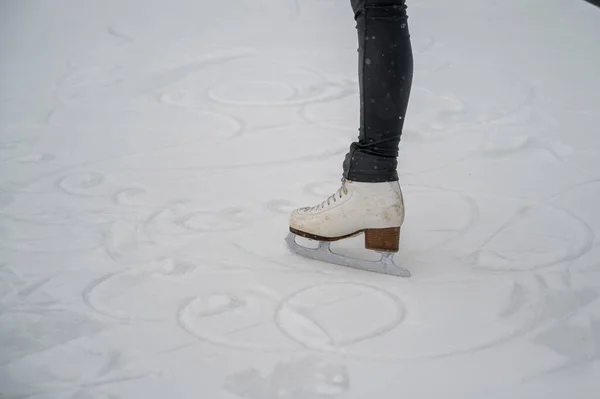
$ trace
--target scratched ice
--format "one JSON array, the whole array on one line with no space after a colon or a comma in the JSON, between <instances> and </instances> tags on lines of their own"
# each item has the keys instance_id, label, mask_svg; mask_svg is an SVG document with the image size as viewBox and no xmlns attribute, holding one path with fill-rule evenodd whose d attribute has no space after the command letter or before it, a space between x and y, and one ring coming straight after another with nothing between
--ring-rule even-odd
<instances>
[{"instance_id":1,"label":"scratched ice","mask_svg":"<svg viewBox=\"0 0 600 399\"><path fill-rule=\"evenodd\" d=\"M489 398L597 398L600 391L600 162L600 9L585 1L535 0L408 0L415 74L398 166L408 208L397 263L411 270L411 279L399 279L306 260L288 252L285 242L288 214L295 207L318 203L338 189L342 157L357 134L359 106L355 25L349 0L110 0L101 2L56 0L52 2L1 2L0 22L0 397L10 399L159 399ZM331 246L334 250L370 259L358 238Z\"/></svg>"}]
</instances>

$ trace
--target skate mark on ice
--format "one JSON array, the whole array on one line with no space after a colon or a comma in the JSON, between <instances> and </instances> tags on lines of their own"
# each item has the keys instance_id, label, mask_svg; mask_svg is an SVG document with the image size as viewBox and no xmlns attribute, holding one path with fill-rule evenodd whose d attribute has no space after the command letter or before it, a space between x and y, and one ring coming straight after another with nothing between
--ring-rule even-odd
<instances>
[{"instance_id":1,"label":"skate mark on ice","mask_svg":"<svg viewBox=\"0 0 600 399\"><path fill-rule=\"evenodd\" d=\"M568 267L564 269L560 268L552 271L545 271L542 273L537 273L534 275L544 289L549 290L570 290L576 288L573 284L572 276L570 272Z\"/></svg>"},{"instance_id":2,"label":"skate mark on ice","mask_svg":"<svg viewBox=\"0 0 600 399\"><path fill-rule=\"evenodd\" d=\"M288 214L292 212L296 207L291 201L284 199L275 199L267 202L267 207L271 212L281 214Z\"/></svg>"},{"instance_id":3,"label":"skate mark on ice","mask_svg":"<svg viewBox=\"0 0 600 399\"><path fill-rule=\"evenodd\" d=\"M246 302L245 300L234 295L222 294L211 294L201 298L200 297L190 304L193 308L195 315L202 317L212 316L222 314L226 312L246 306Z\"/></svg>"},{"instance_id":4,"label":"skate mark on ice","mask_svg":"<svg viewBox=\"0 0 600 399\"><path fill-rule=\"evenodd\" d=\"M143 263L162 256L164 249L157 246L145 235L143 225L127 223L122 221L119 221L112 224L109 230L104 234L102 242L102 247L107 255L117 264L121 265Z\"/></svg>"},{"instance_id":5,"label":"skate mark on ice","mask_svg":"<svg viewBox=\"0 0 600 399\"><path fill-rule=\"evenodd\" d=\"M95 172L77 172L60 178L56 183L56 187L66 194L82 197L98 196L95 194L90 192L90 190L103 184L105 180L105 176L101 173Z\"/></svg>"},{"instance_id":6,"label":"skate mark on ice","mask_svg":"<svg viewBox=\"0 0 600 399\"><path fill-rule=\"evenodd\" d=\"M241 95L247 93L252 97L250 101L229 100L225 100L215 95L215 89L209 89L209 98L216 102L241 105L264 105L269 106L280 103L289 98L298 97L300 93L298 89L285 82L256 80L254 81L237 82L235 89L228 95ZM221 90L226 91L226 87L221 87ZM265 96L264 100L256 97Z\"/></svg>"},{"instance_id":7,"label":"skate mark on ice","mask_svg":"<svg viewBox=\"0 0 600 399\"><path fill-rule=\"evenodd\" d=\"M189 288L180 284L198 268L195 263L185 260L162 258L123 271L112 273L94 280L83 290L82 295L83 302L96 313L114 319L122 321L140 321L157 322L166 320L171 316L173 309L169 304L176 304L180 297ZM163 292L160 302L151 307L145 306L154 299L154 292ZM174 292L167 289L172 284L177 284L180 292Z\"/></svg>"},{"instance_id":8,"label":"skate mark on ice","mask_svg":"<svg viewBox=\"0 0 600 399\"><path fill-rule=\"evenodd\" d=\"M122 399L123 397L115 394L103 392L99 392L92 390L88 389L84 389L79 391L74 394L68 399Z\"/></svg>"},{"instance_id":9,"label":"skate mark on ice","mask_svg":"<svg viewBox=\"0 0 600 399\"><path fill-rule=\"evenodd\" d=\"M525 93L520 101L513 105L507 108L500 111L496 111L490 115L488 117L484 122L486 126L497 124L501 123L506 118L512 117L520 112L525 108L530 106L536 99L537 95L535 87L531 86L528 84L523 84L527 86L527 89L523 89Z\"/></svg>"},{"instance_id":10,"label":"skate mark on ice","mask_svg":"<svg viewBox=\"0 0 600 399\"><path fill-rule=\"evenodd\" d=\"M537 344L545 346L564 359L557 365L524 379L526 381L560 373L567 372L571 375L577 372L589 371L590 367L600 359L600 325L597 320L597 314L598 306L590 306L597 303L600 293L597 286L571 290L548 290L545 310L541 317L547 326L532 340ZM583 313L587 310L587 315ZM588 320L586 324L586 316Z\"/></svg>"},{"instance_id":11,"label":"skate mark on ice","mask_svg":"<svg viewBox=\"0 0 600 399\"><path fill-rule=\"evenodd\" d=\"M67 344L53 348L45 353L37 355L37 362L44 362L49 356L53 355L59 358L70 359L70 362L62 362L53 365L51 369L41 370L34 370L38 381L52 385L59 386L63 389L69 389L76 388L83 384L95 383L99 380L105 380L122 373L127 364L127 360L121 351L109 347L100 349L91 347L86 348L76 345L69 345Z\"/></svg>"},{"instance_id":12,"label":"skate mark on ice","mask_svg":"<svg viewBox=\"0 0 600 399\"><path fill-rule=\"evenodd\" d=\"M339 268L335 265L325 265L320 262L313 262L305 263L300 267L295 261L291 262L285 258L281 260L278 256L274 258L269 255L265 255L264 250L254 248L252 245L248 244L245 246L237 242L230 244L235 248L242 252L245 257L249 256L255 259L257 264L266 265L264 266L252 266L244 269L250 271L259 272L301 275L305 274L312 275L317 275L325 277L335 277L339 272ZM292 256L286 248L285 255Z\"/></svg>"},{"instance_id":13,"label":"skate mark on ice","mask_svg":"<svg viewBox=\"0 0 600 399\"><path fill-rule=\"evenodd\" d=\"M335 82L327 80L301 88L296 88L284 82L272 81L244 81L226 84L216 88L208 89L208 98L219 104L243 106L268 107L282 107L304 105L314 103L335 101L354 94L356 90L355 85L347 82ZM261 99L260 96L267 96Z\"/></svg>"},{"instance_id":14,"label":"skate mark on ice","mask_svg":"<svg viewBox=\"0 0 600 399\"><path fill-rule=\"evenodd\" d=\"M429 252L446 244L462 236L472 229L478 221L480 210L474 198L466 194L448 189L421 185L404 185L403 190L406 209L415 209L411 212L407 212L405 223L402 229L411 233L401 237L403 250L411 256ZM411 206L412 203L419 204L418 208ZM453 212L447 212L450 208Z\"/></svg>"},{"instance_id":15,"label":"skate mark on ice","mask_svg":"<svg viewBox=\"0 0 600 399\"><path fill-rule=\"evenodd\" d=\"M0 214L0 247L13 251L37 253L74 253L94 250L102 246L101 241L101 233L98 229L91 230L88 226L69 223L55 223L44 221L40 222L25 219L21 220L17 217Z\"/></svg>"},{"instance_id":16,"label":"skate mark on ice","mask_svg":"<svg viewBox=\"0 0 600 399\"><path fill-rule=\"evenodd\" d=\"M600 290L596 287L583 287L579 289L546 289L545 298L546 304L540 316L541 321L546 322L550 322L551 327L556 327L566 322L581 312L584 308L597 301L600 296Z\"/></svg>"},{"instance_id":17,"label":"skate mark on ice","mask_svg":"<svg viewBox=\"0 0 600 399\"><path fill-rule=\"evenodd\" d=\"M313 75L321 81L329 82L334 85L337 85L344 90L344 95L329 101L319 101L300 104L297 110L298 115L308 123L328 129L333 129L345 131L348 130L356 131L358 127L348 110L358 107L359 89L358 81L355 78L341 77L333 81L327 76L320 71L307 68L300 68L300 72L304 72ZM347 126L340 127L334 122L341 122Z\"/></svg>"},{"instance_id":18,"label":"skate mark on ice","mask_svg":"<svg viewBox=\"0 0 600 399\"><path fill-rule=\"evenodd\" d=\"M413 46L415 55L421 55L431 50L436 46L439 46L440 44L434 35L428 37L419 35L419 37L414 39L411 38L411 46Z\"/></svg>"},{"instance_id":19,"label":"skate mark on ice","mask_svg":"<svg viewBox=\"0 0 600 399\"><path fill-rule=\"evenodd\" d=\"M124 272L115 272L102 277L95 280L90 283L82 292L82 299L85 304L93 311L98 314L114 319L122 321L130 321L136 319L131 317L127 316L122 312L116 311L112 311L105 309L100 305L95 303L96 301L92 298L95 294L95 290L104 283L114 277L119 275Z\"/></svg>"},{"instance_id":20,"label":"skate mark on ice","mask_svg":"<svg viewBox=\"0 0 600 399\"><path fill-rule=\"evenodd\" d=\"M569 160L575 153L574 149L560 141L544 138L542 134L530 126L524 125L504 125L496 127L494 134L488 135L486 147L482 152L482 156L490 158L499 158L513 155L519 152L527 152L534 156L540 156L549 157L554 161L560 162L579 167L585 174L586 170L578 165L574 165Z\"/></svg>"},{"instance_id":21,"label":"skate mark on ice","mask_svg":"<svg viewBox=\"0 0 600 399\"><path fill-rule=\"evenodd\" d=\"M527 300L526 287L522 284L515 282L512 291L509 296L509 300L507 302L506 307L499 312L498 315L501 318L507 318L516 314L526 304Z\"/></svg>"},{"instance_id":22,"label":"skate mark on ice","mask_svg":"<svg viewBox=\"0 0 600 399\"><path fill-rule=\"evenodd\" d=\"M481 155L488 158L500 158L510 156L518 152L528 150L533 151L546 150L548 149L537 140L532 132L532 128L526 124L521 124L517 125L508 125L498 126L494 129L493 134L488 135L484 148Z\"/></svg>"},{"instance_id":23,"label":"skate mark on ice","mask_svg":"<svg viewBox=\"0 0 600 399\"><path fill-rule=\"evenodd\" d=\"M597 165L600 164L600 152L596 151L592 149L584 150L566 147L570 149L568 153L563 152L563 157L559 160L571 166L576 167L583 173L592 177L598 178L598 169Z\"/></svg>"},{"instance_id":24,"label":"skate mark on ice","mask_svg":"<svg viewBox=\"0 0 600 399\"><path fill-rule=\"evenodd\" d=\"M515 304L510 308L506 308L496 314L499 320L509 319L521 319L520 323L513 327L504 327L503 331L495 337L491 337L481 340L484 342L471 342L461 347L454 349L445 348L434 351L425 350L420 354L412 357L401 355L396 357L408 360L413 359L433 359L450 357L478 352L502 345L506 343L526 335L537 328L540 322L539 317L541 302L539 298L539 293L535 301L531 299L531 293L528 293L527 305L519 306ZM360 357L370 358L372 354L356 354ZM432 341L431 345L436 345ZM525 317L524 314L530 314ZM388 357L387 353L384 358ZM519 312L518 316L515 312Z\"/></svg>"},{"instance_id":25,"label":"skate mark on ice","mask_svg":"<svg viewBox=\"0 0 600 399\"><path fill-rule=\"evenodd\" d=\"M444 57L440 58L436 55L432 54L428 54L423 57L424 58L414 70L420 73L438 73L450 68L453 66L453 61L444 59ZM427 65L428 62L431 65Z\"/></svg>"},{"instance_id":26,"label":"skate mark on ice","mask_svg":"<svg viewBox=\"0 0 600 399\"><path fill-rule=\"evenodd\" d=\"M69 399L122 399L123 397L115 394L103 392L99 392L85 388L73 394Z\"/></svg>"},{"instance_id":27,"label":"skate mark on ice","mask_svg":"<svg viewBox=\"0 0 600 399\"><path fill-rule=\"evenodd\" d=\"M158 97L158 101L162 104L189 110L196 115L202 115L213 119L213 122L209 119L206 121L200 121L203 131L202 137L198 139L203 141L209 138L223 139L225 140L237 137L243 134L247 128L247 124L244 119L222 111L207 108L202 105L194 105L193 93L185 90L179 90L176 92L162 92ZM190 143L184 143L183 145Z\"/></svg>"},{"instance_id":28,"label":"skate mark on ice","mask_svg":"<svg viewBox=\"0 0 600 399\"><path fill-rule=\"evenodd\" d=\"M254 258L258 264L259 261L261 265L262 264L269 264L275 267L271 267L267 266L266 268L260 267L260 268L252 266L249 270L256 271L265 271L280 272L284 273L288 272L298 272L298 270L283 262L278 261L265 256L264 253L259 254L252 250L245 247L238 242L231 243L231 245L238 250L243 253L245 259ZM249 248L252 248L251 244Z\"/></svg>"},{"instance_id":29,"label":"skate mark on ice","mask_svg":"<svg viewBox=\"0 0 600 399\"><path fill-rule=\"evenodd\" d=\"M73 178L77 180L76 176L79 175L84 181L86 175L93 180L99 178L104 182L104 175L98 172L89 172L77 171L78 169L91 166L97 164L118 160L133 156L161 150L163 148L149 151L135 152L121 154L95 159L85 161L56 170L40 174L31 178L12 183L12 186L0 188L2 190L14 192L20 195L33 194L33 195L42 194L46 194L54 192L58 188L61 192L63 189L58 187L65 178ZM52 188L44 190L26 189L28 187L39 183L43 183L48 179L58 176L63 175L52 183Z\"/></svg>"},{"instance_id":30,"label":"skate mark on ice","mask_svg":"<svg viewBox=\"0 0 600 399\"><path fill-rule=\"evenodd\" d=\"M20 158L27 157L30 155L25 155L31 153L31 147L33 144L33 139L29 138L23 138L19 139L7 139L6 141L0 142L0 163L10 162L14 162ZM27 134L29 129L20 129L16 132L12 132L7 129L9 131L6 133L19 134ZM25 132L20 131L25 130Z\"/></svg>"},{"instance_id":31,"label":"skate mark on ice","mask_svg":"<svg viewBox=\"0 0 600 399\"><path fill-rule=\"evenodd\" d=\"M85 390L86 394L83 398L88 399L87 393L91 389L104 386L139 380L152 376L156 376L157 372L148 372L141 374L135 374L117 377L107 378L101 378L96 380L71 384L52 381L49 385L53 388L37 389L30 389L28 393L18 394L11 396L7 396L7 399L34 399L42 395L46 396L50 394L66 393L75 390ZM99 398L113 398L120 399L123 397L116 395L104 395L100 394ZM91 396L91 398L96 398L96 396ZM78 398L82 396L74 396ZM29 388L36 388L34 386Z\"/></svg>"},{"instance_id":32,"label":"skate mark on ice","mask_svg":"<svg viewBox=\"0 0 600 399\"><path fill-rule=\"evenodd\" d=\"M305 123L299 125L281 124L274 126L264 126L245 131L234 139L217 143L213 146L202 146L186 148L167 154L157 154L155 162L161 166L143 168L143 171L155 170L159 173L190 172L202 171L206 173L221 171L225 172L242 168L254 168L283 165L287 166L302 163L324 160L344 153L347 140L342 137L334 135L323 145L311 147L311 151L300 154L298 148L305 145L308 140L322 140L327 131L312 127L308 129ZM272 151L257 157L256 153L247 149L256 145L257 140L278 147L279 151ZM227 152L227 156L223 156L222 151Z\"/></svg>"},{"instance_id":33,"label":"skate mark on ice","mask_svg":"<svg viewBox=\"0 0 600 399\"><path fill-rule=\"evenodd\" d=\"M418 65L415 65L415 71L426 74L429 73L436 74L452 66L454 56L451 52L452 50L433 36L412 38L410 39L413 44L413 51L415 56L418 56L419 60Z\"/></svg>"},{"instance_id":34,"label":"skate mark on ice","mask_svg":"<svg viewBox=\"0 0 600 399\"><path fill-rule=\"evenodd\" d=\"M236 231L247 226L249 221L246 215L247 211L240 207L236 207L224 209L218 211L198 209L198 206L190 202L182 201L167 205L150 216L143 224L144 232L146 236L156 243L163 241L169 237L179 237L188 236L205 233L226 232Z\"/></svg>"},{"instance_id":35,"label":"skate mark on ice","mask_svg":"<svg viewBox=\"0 0 600 399\"><path fill-rule=\"evenodd\" d=\"M600 264L598 260L600 256L600 242L595 242L591 250L575 262L571 262L564 271L570 278L577 278L581 277L589 281L596 281L600 282Z\"/></svg>"},{"instance_id":36,"label":"skate mark on ice","mask_svg":"<svg viewBox=\"0 0 600 399\"><path fill-rule=\"evenodd\" d=\"M281 332L291 339L308 348L321 350L328 349L337 349L366 340L373 339L392 330L402 323L406 312L403 302L395 296L379 288L365 284L345 283L326 283L305 288L288 296L281 301L275 312L275 321ZM366 323L364 317L357 317L360 325L345 326L343 330L335 325L335 321L340 322L340 318L345 319L345 312L348 306L348 301L354 303L353 311L360 312L370 321ZM338 297L340 291L352 291L344 296ZM328 299L333 293L336 298Z\"/></svg>"},{"instance_id":37,"label":"skate mark on ice","mask_svg":"<svg viewBox=\"0 0 600 399\"><path fill-rule=\"evenodd\" d=\"M245 292L240 294L213 294L212 301L205 296L196 296L184 302L177 313L177 319L178 325L192 336L202 341L215 345L230 348L269 353L294 352L303 351L297 344L282 336L273 321L273 312L277 305L277 300L254 292Z\"/></svg>"},{"instance_id":38,"label":"skate mark on ice","mask_svg":"<svg viewBox=\"0 0 600 399\"><path fill-rule=\"evenodd\" d=\"M298 110L298 114L305 122L321 128L344 132L354 132L358 130L358 124L348 114L343 111L344 106L348 103L352 103L353 106L355 100L350 97L333 102L327 103L319 103L319 105L323 105L323 107L318 107L306 105L301 106ZM320 116L319 111L326 115Z\"/></svg>"},{"instance_id":39,"label":"skate mark on ice","mask_svg":"<svg viewBox=\"0 0 600 399\"><path fill-rule=\"evenodd\" d=\"M220 65L224 63L253 55L254 51L241 48L231 48L208 52L177 66L167 65L164 70L144 75L139 75L139 65L127 65L131 60L127 59L102 65L98 64L97 57L90 57L92 62L72 68L68 74L57 81L57 98L65 102L92 103L111 101L117 103L129 98L141 96L155 91L181 80L198 71L207 67ZM109 57L104 54L102 59ZM69 61L71 65L75 62Z\"/></svg>"},{"instance_id":40,"label":"skate mark on ice","mask_svg":"<svg viewBox=\"0 0 600 399\"><path fill-rule=\"evenodd\" d=\"M21 148L22 144L23 143L27 141L23 139L18 139L20 140L15 140L0 142L0 154L1 154L5 151L13 150Z\"/></svg>"},{"instance_id":41,"label":"skate mark on ice","mask_svg":"<svg viewBox=\"0 0 600 399\"><path fill-rule=\"evenodd\" d=\"M54 304L54 300L46 295L42 290L46 285L56 278L57 274L53 274L38 278L28 278L21 273L18 268L9 264L0 264L0 309L5 312L9 311L16 312L20 311L33 313L45 310Z\"/></svg>"},{"instance_id":42,"label":"skate mark on ice","mask_svg":"<svg viewBox=\"0 0 600 399\"><path fill-rule=\"evenodd\" d=\"M17 291L17 287L21 282L22 277L7 263L2 263L0 266L0 306L5 307L8 301Z\"/></svg>"},{"instance_id":43,"label":"skate mark on ice","mask_svg":"<svg viewBox=\"0 0 600 399\"><path fill-rule=\"evenodd\" d=\"M20 201L0 212L0 219L6 218L7 230L13 230L8 227L14 225L14 231L17 235L29 225L32 231L54 228L59 229L68 229L69 225L80 229L85 226L93 228L94 233L99 232L103 225L110 223L116 218L128 217L133 215L124 210L115 209L109 206L103 201L88 201L68 199L57 197L56 193L64 193L64 190L56 189L57 185L55 181L43 183L39 190L28 190L24 192L20 190L14 190ZM102 200L110 196L98 191L108 191L107 187L100 184L90 188L91 194L83 195L83 189L79 193L70 195L81 198L93 198ZM37 200L42 197L46 199L41 202ZM34 191L39 192L39 196L35 195Z\"/></svg>"},{"instance_id":44,"label":"skate mark on ice","mask_svg":"<svg viewBox=\"0 0 600 399\"><path fill-rule=\"evenodd\" d=\"M160 170L166 170L170 172L195 172L199 171L208 172L229 171L244 168L256 168L285 166L285 167L325 160L345 154L347 150L342 143L348 143L340 138L334 141L335 135L327 144L331 148L317 148L318 152L308 155L290 156L290 154L297 154L298 144L300 137L304 143L312 138L295 135L291 137L285 133L278 131L277 134L263 135L260 139L266 142L270 141L274 146L278 146L282 150L268 154L277 158L275 159L256 162L256 157L254 153L249 154L247 150L251 140L253 146L257 139L257 135L250 138L245 135L229 142L231 155L224 157L215 158L215 153L212 151L210 157L217 159L211 163L213 164L188 167L164 167ZM244 161L244 157L252 156L252 159ZM232 159L235 159L236 163L232 164ZM319 136L319 140L322 140L322 136ZM336 141L339 141L339 145L336 145ZM285 138L285 142L280 141Z\"/></svg>"},{"instance_id":45,"label":"skate mark on ice","mask_svg":"<svg viewBox=\"0 0 600 399\"><path fill-rule=\"evenodd\" d=\"M454 63L443 71L435 74L429 79L430 85L435 85L437 91L441 93L452 93L452 98L456 99L463 103L465 107L463 114L454 115L448 121L453 123L453 131L459 131L463 129L479 128L486 127L519 112L525 107L532 104L537 96L535 87L510 71L494 67L487 67L488 73L493 74L494 79L488 79L488 75L467 75L456 73L465 66L460 63ZM432 92L425 87L421 89ZM493 92L494 96L488 96Z\"/></svg>"},{"instance_id":46,"label":"skate mark on ice","mask_svg":"<svg viewBox=\"0 0 600 399\"><path fill-rule=\"evenodd\" d=\"M539 326L544 305L541 299L542 291L533 279L522 291L524 298L515 298L514 284L497 284L492 293L478 281L468 283L460 282L444 288L445 292L439 292L441 285L432 286L428 289L438 291L436 296L425 291L420 293L423 297L410 300L423 303L414 309L404 301L399 302L406 306L403 314L391 318L392 311L378 324L372 317L383 317L380 310L373 312L366 308L365 301L370 295L336 299L329 314L326 306L321 311L310 296L311 291L319 291L310 286L302 291L305 297L293 294L282 301L276 314L278 325L283 334L300 343L307 349L323 353L342 355L346 357L379 361L414 361L450 357L492 348L523 336ZM353 326L344 316L350 307L353 312L362 311L366 313L365 318L371 321L368 325ZM459 323L453 322L452 318L460 317L465 312L473 313L469 319ZM405 342L401 351L390 350L393 342ZM343 309L334 309L337 303L341 306L345 302L351 303ZM475 309L473 304L488 303L487 307ZM353 300L357 301L363 308L351 305ZM465 292L464 284L468 284L470 292ZM487 320L483 330L481 325L483 319ZM336 287L335 294L339 295L340 288ZM374 331L368 329L375 323ZM355 283L339 283L340 286ZM378 301L375 307L385 302ZM411 319L416 316L419 323ZM490 314L496 315L491 321ZM391 298L389 304L394 307ZM481 298L484 291L486 298ZM467 326L461 327L465 321Z\"/></svg>"},{"instance_id":47,"label":"skate mark on ice","mask_svg":"<svg viewBox=\"0 0 600 399\"><path fill-rule=\"evenodd\" d=\"M548 203L539 203L523 204L513 217L493 232L472 256L474 260L474 267L481 270L514 272L551 267L565 262L574 260L582 256L592 248L595 237L593 229L582 219L567 210ZM514 239L520 236L524 238Z\"/></svg>"},{"instance_id":48,"label":"skate mark on ice","mask_svg":"<svg viewBox=\"0 0 600 399\"><path fill-rule=\"evenodd\" d=\"M577 273L582 274L600 274L600 263L594 263L596 264L592 264L580 266L571 265L569 268L568 272L571 273L575 269Z\"/></svg>"},{"instance_id":49,"label":"skate mark on ice","mask_svg":"<svg viewBox=\"0 0 600 399\"><path fill-rule=\"evenodd\" d=\"M600 292L597 287L585 287L578 289L573 289L569 286L553 290L541 275L536 275L538 286L543 290L544 302L538 316L538 334L532 338L532 342L546 347L565 359L560 361L558 365L549 368L539 373L525 377L522 381L528 381L583 366L585 368L600 359L600 331L593 315L598 308L590 306L597 302L600 297ZM588 326L582 326L580 321L583 317L583 312L587 307L589 319Z\"/></svg>"},{"instance_id":50,"label":"skate mark on ice","mask_svg":"<svg viewBox=\"0 0 600 399\"><path fill-rule=\"evenodd\" d=\"M356 109L358 105L359 92L358 87L358 81L354 79L345 79L339 78L335 81L331 81L328 77L322 74L321 72L306 68L302 68L301 71L310 74L323 81L330 82L344 88L345 96L329 101L321 101L305 103L300 105L297 112L300 117L309 124L329 130L331 129L339 131L357 131L358 126L352 115L348 113L348 109Z\"/></svg>"},{"instance_id":51,"label":"skate mark on ice","mask_svg":"<svg viewBox=\"0 0 600 399\"><path fill-rule=\"evenodd\" d=\"M102 242L102 247L106 254L117 264L129 267L133 265L148 265L159 260L172 259L173 262L182 262L193 263L198 266L203 265L202 272L216 272L220 271L227 272L252 269L231 262L222 260L222 255L212 259L208 256L199 257L195 256L187 261L185 254L178 249L193 242L198 243L198 239L204 237L209 233L190 231L179 226L167 223L146 227L145 222L136 223L116 222L112 224L109 231L105 233Z\"/></svg>"},{"instance_id":52,"label":"skate mark on ice","mask_svg":"<svg viewBox=\"0 0 600 399\"><path fill-rule=\"evenodd\" d=\"M582 220L586 222L593 233L600 230L600 217L597 210L598 206L598 194L600 191L600 179L595 178L588 181L573 185L561 190L555 194L550 199L551 203L561 207L561 209L567 209ZM593 257L593 255L598 253L599 244L594 241L588 257Z\"/></svg>"},{"instance_id":53,"label":"skate mark on ice","mask_svg":"<svg viewBox=\"0 0 600 399\"><path fill-rule=\"evenodd\" d=\"M583 182L579 182L569 186L552 195L550 199L551 202L557 201L561 197L569 194L573 194L573 192L579 189L584 189L589 188L588 186L596 185L600 183L600 178L594 178ZM589 195L593 196L594 194L593 192Z\"/></svg>"},{"instance_id":54,"label":"skate mark on ice","mask_svg":"<svg viewBox=\"0 0 600 399\"><path fill-rule=\"evenodd\" d=\"M113 26L108 26L107 29L107 34L108 34L121 40L122 41L121 45L128 44L134 42L133 38L121 32Z\"/></svg>"},{"instance_id":55,"label":"skate mark on ice","mask_svg":"<svg viewBox=\"0 0 600 399\"><path fill-rule=\"evenodd\" d=\"M197 267L195 263L185 260L174 259L168 258L157 260L157 262L149 266L153 267L153 276L157 277L166 278L174 277L177 278L185 276L195 271Z\"/></svg>"},{"instance_id":56,"label":"skate mark on ice","mask_svg":"<svg viewBox=\"0 0 600 399\"><path fill-rule=\"evenodd\" d=\"M147 190L143 188L125 188L119 190L113 194L113 202L117 205L125 206L130 207L140 207L148 204L140 202L139 198L146 196Z\"/></svg>"},{"instance_id":57,"label":"skate mark on ice","mask_svg":"<svg viewBox=\"0 0 600 399\"><path fill-rule=\"evenodd\" d=\"M533 342L544 346L551 350L564 359L557 365L549 368L537 374L524 378L524 381L529 381L562 373L567 373L571 376L588 372L596 362L600 361L600 323L595 316L590 314L587 325L571 325L564 322L557 324L554 328L544 331L535 338Z\"/></svg>"},{"instance_id":58,"label":"skate mark on ice","mask_svg":"<svg viewBox=\"0 0 600 399\"><path fill-rule=\"evenodd\" d=\"M70 342L82 338L92 336L103 331L106 327L79 312L62 309L60 304L53 300L51 303L36 305L36 308L23 308L20 301L16 307L9 309L4 309L0 316L0 323L3 327L3 331L0 335L0 347L2 347L2 357L0 361L0 366L17 363L23 359L28 358L43 357L50 351L66 346ZM28 334L22 334L25 329Z\"/></svg>"},{"instance_id":59,"label":"skate mark on ice","mask_svg":"<svg viewBox=\"0 0 600 399\"><path fill-rule=\"evenodd\" d=\"M102 149L116 154L111 157L89 160L83 164L89 168L90 164L129 157L160 156L186 157L186 153L193 159L191 152L197 151L199 157L205 155L213 157L219 152L219 145L225 146L225 141L241 135L246 129L244 120L224 112L205 109L183 109L178 107L149 105L150 109L124 110L117 108L99 111L93 107L73 110L67 108L55 116L56 123L63 130L67 125L81 130L80 125L84 125L86 130L94 133L94 140L91 145L98 143ZM96 134L105 135L96 125L103 126L102 130L111 131L110 139L115 140L117 135L125 137L128 145L118 145L113 149L109 149L102 140L97 139ZM152 120L149 125L148 112L152 112ZM132 169L138 163L136 159L132 164ZM163 159L155 161L162 163Z\"/></svg>"},{"instance_id":60,"label":"skate mark on ice","mask_svg":"<svg viewBox=\"0 0 600 399\"><path fill-rule=\"evenodd\" d=\"M403 140L414 141L448 140L454 137L448 133L461 134L466 130L471 130L478 127L478 123L472 120L476 114L465 102L453 96L441 94L424 87L416 86L411 89L411 108L413 111L407 120L404 129Z\"/></svg>"},{"instance_id":61,"label":"skate mark on ice","mask_svg":"<svg viewBox=\"0 0 600 399\"><path fill-rule=\"evenodd\" d=\"M14 190L8 189L4 187L0 186L0 210L5 207L14 202L15 197Z\"/></svg>"},{"instance_id":62,"label":"skate mark on ice","mask_svg":"<svg viewBox=\"0 0 600 399\"><path fill-rule=\"evenodd\" d=\"M224 389L240 397L248 399L269 399L302 398L313 399L339 397L350 389L349 373L345 364L340 360L319 356L309 356L300 359L287 362L279 362L271 373L265 376L258 369L250 369L231 375L225 380Z\"/></svg>"},{"instance_id":63,"label":"skate mark on ice","mask_svg":"<svg viewBox=\"0 0 600 399\"><path fill-rule=\"evenodd\" d=\"M8 159L0 160L0 162L12 163L29 164L41 164L48 163L52 161L56 158L54 154L48 153L32 153L32 154L17 156Z\"/></svg>"},{"instance_id":64,"label":"skate mark on ice","mask_svg":"<svg viewBox=\"0 0 600 399\"><path fill-rule=\"evenodd\" d=\"M427 127L419 128L407 124L403 134L403 143L400 147L398 174L403 175L408 175L436 171L446 167L461 163L481 152L484 147L486 134L474 127L467 129L462 129L458 132L452 129L439 126L435 131ZM447 151L448 147L460 148L460 151Z\"/></svg>"}]
</instances>

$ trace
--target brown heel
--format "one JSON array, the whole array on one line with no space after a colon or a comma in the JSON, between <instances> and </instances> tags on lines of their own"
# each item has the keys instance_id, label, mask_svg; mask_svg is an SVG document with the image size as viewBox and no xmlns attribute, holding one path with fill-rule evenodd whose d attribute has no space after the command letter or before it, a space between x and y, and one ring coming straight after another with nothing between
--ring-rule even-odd
<instances>
[{"instance_id":1,"label":"brown heel","mask_svg":"<svg viewBox=\"0 0 600 399\"><path fill-rule=\"evenodd\" d=\"M396 228L373 229L367 229L365 232L365 248L372 250L386 252L398 252L399 247L400 227L394 227Z\"/></svg>"}]
</instances>

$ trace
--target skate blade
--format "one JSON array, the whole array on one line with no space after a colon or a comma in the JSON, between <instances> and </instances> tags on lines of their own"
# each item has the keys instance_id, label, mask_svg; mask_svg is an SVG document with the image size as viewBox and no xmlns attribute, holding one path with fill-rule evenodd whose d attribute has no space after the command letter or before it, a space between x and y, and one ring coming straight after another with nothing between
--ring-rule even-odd
<instances>
[{"instance_id":1,"label":"skate blade","mask_svg":"<svg viewBox=\"0 0 600 399\"><path fill-rule=\"evenodd\" d=\"M307 258L361 270L400 277L411 277L410 271L395 264L393 258L394 252L381 252L382 258L378 261L370 261L357 259L335 253L331 251L330 242L318 241L318 248L314 249L305 247L296 242L296 234L290 232L286 238L286 242L290 251Z\"/></svg>"}]
</instances>

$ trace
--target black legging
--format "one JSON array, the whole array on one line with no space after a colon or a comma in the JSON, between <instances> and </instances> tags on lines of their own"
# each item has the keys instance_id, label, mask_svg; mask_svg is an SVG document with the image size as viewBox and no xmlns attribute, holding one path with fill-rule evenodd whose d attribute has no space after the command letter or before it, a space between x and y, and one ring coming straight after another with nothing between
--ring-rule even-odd
<instances>
[{"instance_id":1,"label":"black legging","mask_svg":"<svg viewBox=\"0 0 600 399\"><path fill-rule=\"evenodd\" d=\"M397 167L398 148L402 131L412 83L413 67L413 56L408 27L405 0L351 0L357 25L359 48L360 123L358 141L351 144L350 149L344 160L344 177L350 180L362 182L381 182L398 180Z\"/></svg>"}]
</instances>

